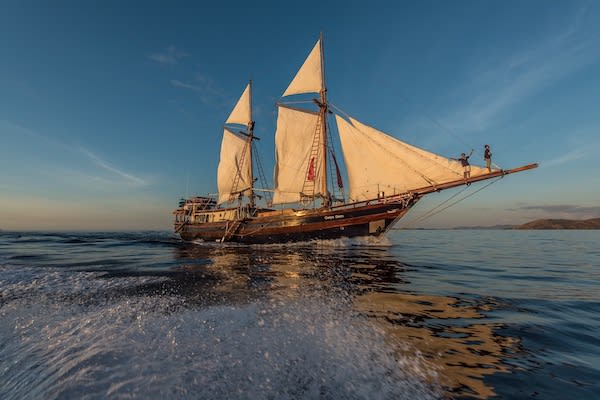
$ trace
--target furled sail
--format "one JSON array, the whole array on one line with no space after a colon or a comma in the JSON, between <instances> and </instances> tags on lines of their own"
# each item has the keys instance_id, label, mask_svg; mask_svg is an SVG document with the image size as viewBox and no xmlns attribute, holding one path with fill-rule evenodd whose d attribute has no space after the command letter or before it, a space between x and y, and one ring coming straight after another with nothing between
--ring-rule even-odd
<instances>
[{"instance_id":1,"label":"furled sail","mask_svg":"<svg viewBox=\"0 0 600 400\"><path fill-rule=\"evenodd\" d=\"M311 187L311 192L304 195L316 196L320 195L324 186L323 155L319 153L313 155L313 148L323 149L323 137L317 138L319 142L313 146L319 118L318 114L310 111L291 108L281 105L279 109L275 139L276 151L276 161L274 183L275 187L273 199L273 204L293 203L301 200L303 190L306 190L307 186Z\"/></svg>"},{"instance_id":2,"label":"furled sail","mask_svg":"<svg viewBox=\"0 0 600 400\"><path fill-rule=\"evenodd\" d=\"M319 93L323 87L323 83L321 57L321 40L319 39L301 67L292 81L282 96L306 93Z\"/></svg>"},{"instance_id":3,"label":"furled sail","mask_svg":"<svg viewBox=\"0 0 600 400\"><path fill-rule=\"evenodd\" d=\"M249 140L245 137L225 128L222 141L219 165L217 175L219 196L218 203L220 204L229 201L233 198L237 197L240 193L247 195L251 195L251 182L252 178L249 152L250 148Z\"/></svg>"},{"instance_id":4,"label":"furled sail","mask_svg":"<svg viewBox=\"0 0 600 400\"><path fill-rule=\"evenodd\" d=\"M238 101L231 113L225 122L227 124L231 123L236 124L246 125L252 120L251 111L251 101L250 84L248 84Z\"/></svg>"},{"instance_id":5,"label":"furled sail","mask_svg":"<svg viewBox=\"0 0 600 400\"><path fill-rule=\"evenodd\" d=\"M351 200L358 201L376 198L379 192L383 192L387 195L399 194L412 190L441 184L446 182L455 181L463 178L464 168L459 161L440 156L403 142L354 119L350 117L350 123L336 114L336 119L349 181L349 195ZM471 165L471 178L487 173L487 169Z\"/></svg>"}]
</instances>

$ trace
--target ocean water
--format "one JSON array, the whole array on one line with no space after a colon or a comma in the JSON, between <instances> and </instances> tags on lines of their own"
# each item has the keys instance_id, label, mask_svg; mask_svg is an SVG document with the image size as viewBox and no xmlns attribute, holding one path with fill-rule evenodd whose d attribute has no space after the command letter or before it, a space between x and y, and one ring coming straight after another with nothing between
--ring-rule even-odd
<instances>
[{"instance_id":1,"label":"ocean water","mask_svg":"<svg viewBox=\"0 0 600 400\"><path fill-rule=\"evenodd\" d=\"M559 399L600 399L600 231L450 231L394 230L383 240L342 240L282 245L250 246L183 243L167 232L91 233L31 233L0 232L0 399L181 399L442 399L446 398Z\"/></svg>"}]
</instances>

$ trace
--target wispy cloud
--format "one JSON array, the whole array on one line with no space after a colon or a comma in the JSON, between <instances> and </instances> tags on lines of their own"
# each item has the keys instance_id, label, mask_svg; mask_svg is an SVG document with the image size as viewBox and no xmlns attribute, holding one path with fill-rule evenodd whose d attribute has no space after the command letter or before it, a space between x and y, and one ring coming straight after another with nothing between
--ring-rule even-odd
<instances>
[{"instance_id":1,"label":"wispy cloud","mask_svg":"<svg viewBox=\"0 0 600 400\"><path fill-rule=\"evenodd\" d=\"M0 119L0 131L13 137L8 143L8 152L4 153L4 161L8 160L15 169L9 174L0 175L0 191L17 193L34 191L44 187L51 188L57 193L67 193L75 189L81 194L86 193L101 193L105 194L121 192L131 193L137 190L146 190L158 181L160 177L153 175L140 175L136 173L132 173L106 160L84 147L72 144L74 137L69 141L59 139ZM12 153L16 154L12 160L5 157L12 157Z\"/></svg>"},{"instance_id":2,"label":"wispy cloud","mask_svg":"<svg viewBox=\"0 0 600 400\"><path fill-rule=\"evenodd\" d=\"M477 131L486 129L505 116L523 100L539 92L546 87L590 64L600 57L600 37L586 35L581 27L586 9L582 8L572 20L571 24L545 41L504 57L500 60L492 60L490 64L484 65L472 71L471 75L475 77L468 85L466 94L472 100L465 100L460 107L444 118L445 124L457 131Z\"/></svg>"},{"instance_id":3,"label":"wispy cloud","mask_svg":"<svg viewBox=\"0 0 600 400\"><path fill-rule=\"evenodd\" d=\"M116 175L124 180L129 183L140 186L143 186L147 184L146 180L132 174L124 171L112 165L98 156L86 149L81 148L81 152L86 156L96 165Z\"/></svg>"},{"instance_id":4,"label":"wispy cloud","mask_svg":"<svg viewBox=\"0 0 600 400\"><path fill-rule=\"evenodd\" d=\"M182 51L177 50L175 46L171 45L165 50L167 51L152 54L148 57L152 60L162 65L172 65L177 64L180 58L188 56L188 54Z\"/></svg>"},{"instance_id":5,"label":"wispy cloud","mask_svg":"<svg viewBox=\"0 0 600 400\"><path fill-rule=\"evenodd\" d=\"M171 86L188 89L195 91L200 92L203 90L200 86L187 83L183 82L179 80L172 80L169 82L173 85Z\"/></svg>"},{"instance_id":6,"label":"wispy cloud","mask_svg":"<svg viewBox=\"0 0 600 400\"><path fill-rule=\"evenodd\" d=\"M577 148L559 156L546 161L541 162L540 165L545 168L549 167L553 167L568 163L585 157L591 154L588 148L583 147L581 148Z\"/></svg>"},{"instance_id":7,"label":"wispy cloud","mask_svg":"<svg viewBox=\"0 0 600 400\"><path fill-rule=\"evenodd\" d=\"M173 78L170 82L173 87L191 90L198 94L203 102L206 104L216 104L220 106L225 105L230 105L231 101L228 97L224 95L222 91L214 84L213 80L202 75L197 75L192 83L174 79Z\"/></svg>"},{"instance_id":8,"label":"wispy cloud","mask_svg":"<svg viewBox=\"0 0 600 400\"><path fill-rule=\"evenodd\" d=\"M600 216L600 206L585 206L566 204L562 204L558 205L525 205L510 210L513 211L539 211L552 217L565 218L592 218Z\"/></svg>"}]
</instances>

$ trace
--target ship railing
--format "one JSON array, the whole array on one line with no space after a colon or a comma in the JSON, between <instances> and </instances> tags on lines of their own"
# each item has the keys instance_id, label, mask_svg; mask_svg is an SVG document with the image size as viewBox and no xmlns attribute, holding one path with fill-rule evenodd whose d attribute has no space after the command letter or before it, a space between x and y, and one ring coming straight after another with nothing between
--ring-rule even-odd
<instances>
[{"instance_id":1,"label":"ship railing","mask_svg":"<svg viewBox=\"0 0 600 400\"><path fill-rule=\"evenodd\" d=\"M396 194L387 196L382 192L376 198L349 203L341 205L332 206L331 209L334 210L362 207L370 205L381 204L394 203L398 203L400 202L404 204L414 198L415 194L408 192L400 194Z\"/></svg>"}]
</instances>

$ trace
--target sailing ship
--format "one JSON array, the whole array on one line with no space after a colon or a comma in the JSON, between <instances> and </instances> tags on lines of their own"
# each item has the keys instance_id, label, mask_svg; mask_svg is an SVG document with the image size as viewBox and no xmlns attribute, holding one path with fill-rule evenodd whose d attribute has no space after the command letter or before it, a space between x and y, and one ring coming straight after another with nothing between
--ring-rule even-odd
<instances>
[{"instance_id":1,"label":"sailing ship","mask_svg":"<svg viewBox=\"0 0 600 400\"><path fill-rule=\"evenodd\" d=\"M217 197L199 196L181 200L175 212L175 231L183 240L249 243L270 243L383 235L425 195L443 190L503 176L537 167L535 163L508 170L470 166L468 172L459 160L441 156L399 140L342 112L328 103L324 72L323 38L322 34L281 98L301 94L319 94L312 102L314 109L297 107L281 102L277 104L278 114L275 136L276 155L274 173L274 187L269 190L256 188L257 176L265 178L259 162L253 162L255 147L254 122L252 112L252 81L248 84L225 122L217 173L218 193ZM348 183L343 181L331 138L330 114L335 116Z\"/></svg>"}]
</instances>

